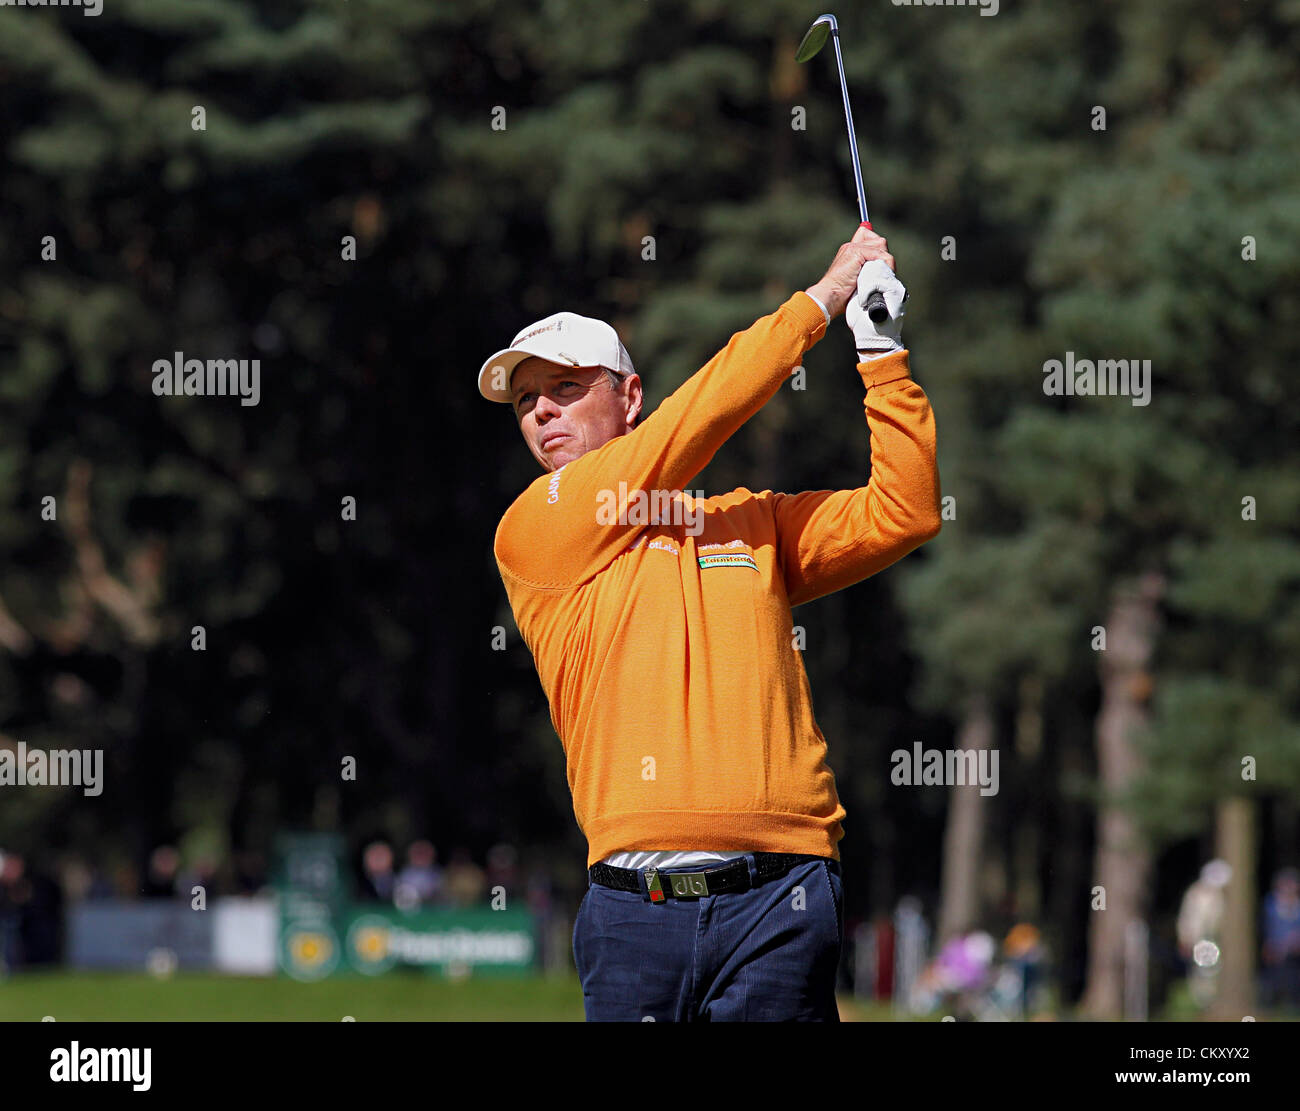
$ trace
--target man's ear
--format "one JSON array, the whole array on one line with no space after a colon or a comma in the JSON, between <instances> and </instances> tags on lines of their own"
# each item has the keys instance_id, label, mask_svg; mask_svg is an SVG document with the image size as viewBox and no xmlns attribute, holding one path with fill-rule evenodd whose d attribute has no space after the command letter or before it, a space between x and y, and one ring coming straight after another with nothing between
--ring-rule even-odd
<instances>
[{"instance_id":1,"label":"man's ear","mask_svg":"<svg viewBox=\"0 0 1300 1111\"><path fill-rule=\"evenodd\" d=\"M626 383L629 405L626 417L626 421L629 428L635 427L643 404L643 391L639 376L634 373L628 376Z\"/></svg>"}]
</instances>

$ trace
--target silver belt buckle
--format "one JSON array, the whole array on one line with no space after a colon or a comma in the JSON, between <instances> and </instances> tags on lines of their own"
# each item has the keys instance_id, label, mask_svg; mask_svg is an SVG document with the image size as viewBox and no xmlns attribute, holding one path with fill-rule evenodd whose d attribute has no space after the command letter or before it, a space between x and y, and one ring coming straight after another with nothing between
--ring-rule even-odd
<instances>
[{"instance_id":1,"label":"silver belt buckle","mask_svg":"<svg viewBox=\"0 0 1300 1111\"><path fill-rule=\"evenodd\" d=\"M706 878L703 873L687 873L685 874L674 874L669 877L674 896L691 898L707 896L709 892Z\"/></svg>"}]
</instances>

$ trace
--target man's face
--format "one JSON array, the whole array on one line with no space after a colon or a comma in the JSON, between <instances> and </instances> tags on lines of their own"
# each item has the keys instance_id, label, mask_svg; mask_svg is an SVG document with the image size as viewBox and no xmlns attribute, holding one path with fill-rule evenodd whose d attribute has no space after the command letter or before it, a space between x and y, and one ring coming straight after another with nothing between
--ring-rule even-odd
<instances>
[{"instance_id":1,"label":"man's face","mask_svg":"<svg viewBox=\"0 0 1300 1111\"><path fill-rule=\"evenodd\" d=\"M643 402L640 381L636 374L627 376L616 391L603 368L575 368L552 363L535 356L519 362L511 378L512 406L529 449L545 470L553 471L632 429Z\"/></svg>"}]
</instances>

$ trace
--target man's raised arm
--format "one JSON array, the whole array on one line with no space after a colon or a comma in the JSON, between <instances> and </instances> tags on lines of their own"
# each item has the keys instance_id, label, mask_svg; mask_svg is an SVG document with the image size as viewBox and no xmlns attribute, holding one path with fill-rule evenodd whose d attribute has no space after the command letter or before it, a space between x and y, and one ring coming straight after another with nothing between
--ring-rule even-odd
<instances>
[{"instance_id":1,"label":"man's raised arm","mask_svg":"<svg viewBox=\"0 0 1300 1111\"><path fill-rule=\"evenodd\" d=\"M927 396L909 376L908 354L905 350L858 364L866 390L865 407L870 434L871 475L867 485L856 489L769 495L776 523L780 561L791 606L801 604L861 581L893 563L938 533L940 526L940 489L936 458L935 422Z\"/></svg>"},{"instance_id":2,"label":"man's raised arm","mask_svg":"<svg viewBox=\"0 0 1300 1111\"><path fill-rule=\"evenodd\" d=\"M901 345L901 324L907 292L894 274L891 261L865 264L845 314L861 358L857 368L866 389L865 409L870 441L871 474L867 485L853 490L807 492L793 495L767 493L775 520L780 562L790 603L795 606L857 582L885 568L938 533L941 520L934 416L924 391L910 377L908 353ZM878 291L884 296L889 318L874 323L865 308L871 294Z\"/></svg>"},{"instance_id":3,"label":"man's raised arm","mask_svg":"<svg viewBox=\"0 0 1300 1111\"><path fill-rule=\"evenodd\" d=\"M495 549L501 570L535 587L561 589L586 581L617 557L645 526L609 522L608 508L623 483L627 494L683 491L725 441L769 400L802 359L805 352L823 336L829 318L838 314L855 287L858 273L869 258L886 258L883 241L862 229L853 244L843 244L823 279L807 291L793 295L780 309L733 336L726 346L659 406L639 427L602 445L532 484L510 508L497 531Z\"/></svg>"}]
</instances>

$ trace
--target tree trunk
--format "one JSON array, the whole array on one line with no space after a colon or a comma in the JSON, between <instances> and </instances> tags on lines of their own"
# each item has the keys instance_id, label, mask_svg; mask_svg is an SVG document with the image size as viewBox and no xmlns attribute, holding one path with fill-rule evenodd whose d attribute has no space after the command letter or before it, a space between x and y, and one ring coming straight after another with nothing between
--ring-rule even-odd
<instances>
[{"instance_id":1,"label":"tree trunk","mask_svg":"<svg viewBox=\"0 0 1300 1111\"><path fill-rule=\"evenodd\" d=\"M1105 909L1091 910L1087 979L1081 1009L1086 1018L1114 1020L1123 1016L1125 936L1129 923L1143 918L1151 864L1150 851L1121 797L1143 768L1134 740L1137 730L1146 722L1152 683L1147 670L1158 630L1158 605L1166 585L1162 576L1150 572L1136 582L1118 583L1113 592L1106 624L1107 647L1098 654L1102 698L1095 729L1100 782L1103 791L1094 864L1094 883L1105 891Z\"/></svg>"},{"instance_id":2,"label":"tree trunk","mask_svg":"<svg viewBox=\"0 0 1300 1111\"><path fill-rule=\"evenodd\" d=\"M944 839L941 888L941 901L937 942L940 947L952 937L973 929L980 921L980 882L982 874L983 838L988 806L993 796L981 796L979 784L960 787L950 786L951 796ZM985 697L980 693L969 698L959 736L960 750L991 748L993 736L993 720Z\"/></svg>"},{"instance_id":3,"label":"tree trunk","mask_svg":"<svg viewBox=\"0 0 1300 1111\"><path fill-rule=\"evenodd\" d=\"M1015 913L1018 919L1036 921L1041 917L1043 899L1039 871L1039 852L1041 812L1036 798L1021 807L1016 825L1013 846L1013 864ZM1020 682L1015 736L1017 759L1021 769L1017 777L1021 782L1036 783L1039 777L1039 762L1043 738L1043 714L1044 682L1039 675L1025 675Z\"/></svg>"},{"instance_id":4,"label":"tree trunk","mask_svg":"<svg viewBox=\"0 0 1300 1111\"><path fill-rule=\"evenodd\" d=\"M1216 808L1216 854L1232 867L1232 875L1225 892L1224 914L1220 929L1219 941L1221 956L1218 991L1208 1017L1226 1021L1240 1021L1244 1015L1255 1014L1255 911L1257 885L1255 873L1256 843L1256 804L1246 796L1221 799Z\"/></svg>"}]
</instances>

